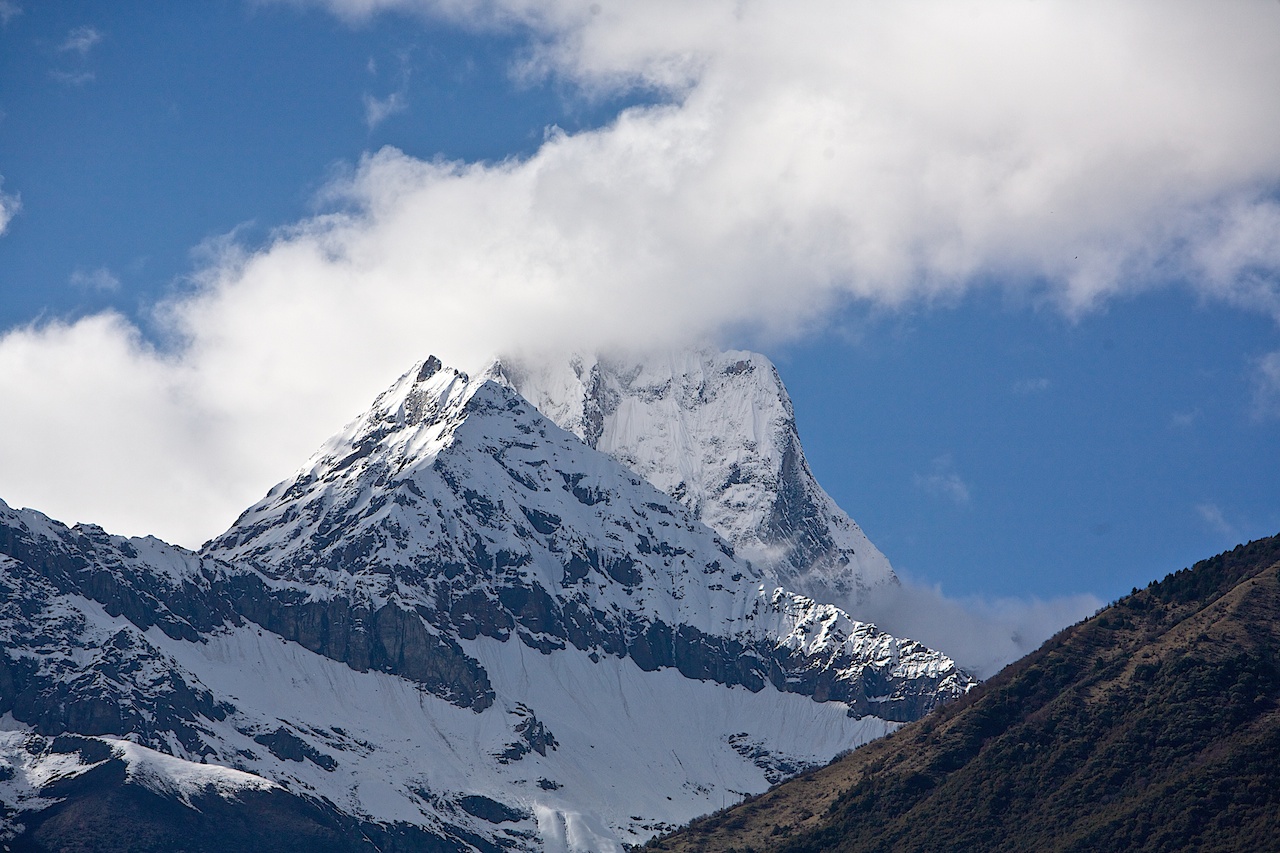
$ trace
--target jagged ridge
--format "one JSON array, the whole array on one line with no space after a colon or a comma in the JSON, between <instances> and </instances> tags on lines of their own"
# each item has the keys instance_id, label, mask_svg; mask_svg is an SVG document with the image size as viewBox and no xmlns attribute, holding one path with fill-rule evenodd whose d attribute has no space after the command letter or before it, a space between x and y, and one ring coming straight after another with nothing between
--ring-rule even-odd
<instances>
[{"instance_id":1,"label":"jagged ridge","mask_svg":"<svg viewBox=\"0 0 1280 853\"><path fill-rule=\"evenodd\" d=\"M794 635L797 619L837 619L833 607L816 617L812 603L773 590L773 575L737 559L729 546L656 488L556 427L505 384L497 369L475 379L428 359L379 398L369 412L324 447L295 478L278 486L204 551L227 561L250 560L277 580L305 586L313 600L342 593L375 607L388 602L417 613L444 636L511 638L547 653L570 645L590 653L630 657L644 670L673 665L685 675L758 690L764 686L849 702L857 711L900 721L917 717L945 695L957 695L964 687L952 664L921 646L902 643L866 625L824 634L828 646L791 646L777 639ZM872 652L865 639L872 635L886 648Z\"/></svg>"},{"instance_id":2,"label":"jagged ridge","mask_svg":"<svg viewBox=\"0 0 1280 853\"><path fill-rule=\"evenodd\" d=\"M689 350L642 358L573 356L565 359L505 358L496 370L555 423L579 436L588 445L610 455L676 499L733 544L736 550L781 586L854 612L874 586L897 581L887 560L817 483L803 454L791 401L773 364L761 354L742 351Z\"/></svg>"}]
</instances>

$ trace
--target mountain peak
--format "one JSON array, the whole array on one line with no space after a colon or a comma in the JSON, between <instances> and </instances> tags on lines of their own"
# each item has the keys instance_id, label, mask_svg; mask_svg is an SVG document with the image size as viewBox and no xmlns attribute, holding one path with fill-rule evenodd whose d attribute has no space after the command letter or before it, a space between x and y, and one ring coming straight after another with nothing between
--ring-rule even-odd
<instances>
[{"instance_id":1,"label":"mountain peak","mask_svg":"<svg viewBox=\"0 0 1280 853\"><path fill-rule=\"evenodd\" d=\"M514 405L515 395L496 363L473 378L459 369L445 365L433 355L413 366L377 397L368 409L320 447L301 470L315 476L332 476L353 466L363 471L360 460L376 458L384 462L392 457L400 467L415 463L427 463L454 439L454 432L473 410Z\"/></svg>"},{"instance_id":2,"label":"mountain peak","mask_svg":"<svg viewBox=\"0 0 1280 853\"><path fill-rule=\"evenodd\" d=\"M431 377L443 367L441 362L436 356L432 355L425 359L421 364L417 371L416 382L420 383L425 381Z\"/></svg>"},{"instance_id":3,"label":"mountain peak","mask_svg":"<svg viewBox=\"0 0 1280 853\"><path fill-rule=\"evenodd\" d=\"M77 750L107 796L119 763L102 762L103 742L61 742L59 732L129 737L181 759L164 772L189 777L194 761L217 761L281 786L258 794L287 810L306 802L341 811L342 824L428 841L404 849L565 850L616 850L884 733L967 691L974 683L945 655L852 619L840 609L776 587L776 576L736 556L726 539L638 473L556 425L517 392L505 361L471 376L430 357L413 366L354 420L197 555L147 540L123 540L91 527L70 529L30 511L0 511L0 637L20 658L0 659L0 711L44 727L30 744L58 763L67 748ZM661 371L631 375L628 388L658 386L658 399L696 383L664 381Z\"/></svg>"},{"instance_id":4,"label":"mountain peak","mask_svg":"<svg viewBox=\"0 0 1280 853\"><path fill-rule=\"evenodd\" d=\"M897 580L888 562L853 521L818 484L803 454L791 401L774 365L760 353L699 348L638 357L576 355L560 359L506 359L499 369L506 381L546 416L594 448L612 456L674 498L732 543L736 551L791 589L847 609L856 609L872 587Z\"/></svg>"}]
</instances>

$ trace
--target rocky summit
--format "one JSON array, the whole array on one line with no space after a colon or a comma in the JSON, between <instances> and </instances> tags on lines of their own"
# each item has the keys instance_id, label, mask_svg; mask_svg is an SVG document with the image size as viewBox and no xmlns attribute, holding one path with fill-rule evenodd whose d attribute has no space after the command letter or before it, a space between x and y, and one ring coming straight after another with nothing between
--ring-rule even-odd
<instances>
[{"instance_id":1,"label":"rocky summit","mask_svg":"<svg viewBox=\"0 0 1280 853\"><path fill-rule=\"evenodd\" d=\"M431 358L413 367L357 419L198 553L0 505L0 798L5 842L15 849L131 849L137 838L179 838L192 850L245 849L246 838L276 839L271 849L524 850L620 850L825 761L962 695L975 683L943 654L858 621L831 601L893 578L887 563L811 479L776 372L758 355L698 356L677 376L669 359L649 374L596 369L595 393L580 400L601 418L548 418L553 402L505 361L472 378ZM835 593L823 601L790 589L789 580Z\"/></svg>"}]
</instances>

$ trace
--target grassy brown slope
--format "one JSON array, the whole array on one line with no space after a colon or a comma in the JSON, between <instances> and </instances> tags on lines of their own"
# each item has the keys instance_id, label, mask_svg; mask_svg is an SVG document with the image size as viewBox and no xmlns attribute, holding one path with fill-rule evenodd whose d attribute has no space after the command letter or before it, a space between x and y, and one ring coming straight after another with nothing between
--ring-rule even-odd
<instances>
[{"instance_id":1,"label":"grassy brown slope","mask_svg":"<svg viewBox=\"0 0 1280 853\"><path fill-rule=\"evenodd\" d=\"M739 806L704 819L651 847L671 851L783 851L1092 850L1280 850L1280 539L1253 542L1171 575L1062 633L961 700L892 735Z\"/></svg>"}]
</instances>

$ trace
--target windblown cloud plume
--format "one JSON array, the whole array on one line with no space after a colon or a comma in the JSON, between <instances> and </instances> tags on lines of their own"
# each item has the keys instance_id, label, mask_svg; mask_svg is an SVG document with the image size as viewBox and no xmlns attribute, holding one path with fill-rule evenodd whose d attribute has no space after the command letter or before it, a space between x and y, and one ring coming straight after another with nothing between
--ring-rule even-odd
<instances>
[{"instance_id":1,"label":"windblown cloud plume","mask_svg":"<svg viewBox=\"0 0 1280 853\"><path fill-rule=\"evenodd\" d=\"M529 46L513 73L568 81L585 97L641 90L658 104L626 110L606 127L570 135L553 129L529 158L492 163L423 162L390 148L369 155L328 191L329 212L281 230L264 248L226 250L200 272L196 290L161 307L157 320L170 337L160 349L117 315L10 330L0 343L1 494L69 518L91 518L124 532L152 532L191 544L215 532L414 359L430 351L467 365L496 350L545 345L667 345L725 335L785 341L851 299L893 308L996 281L1082 311L1116 293L1174 283L1279 317L1280 109L1273 87L1280 74L1280 7L1272 2L820 2L530 2L523 0L329 0L323 5L351 20L378 13L417 14L429 25L497 28L526 35Z\"/></svg>"}]
</instances>

